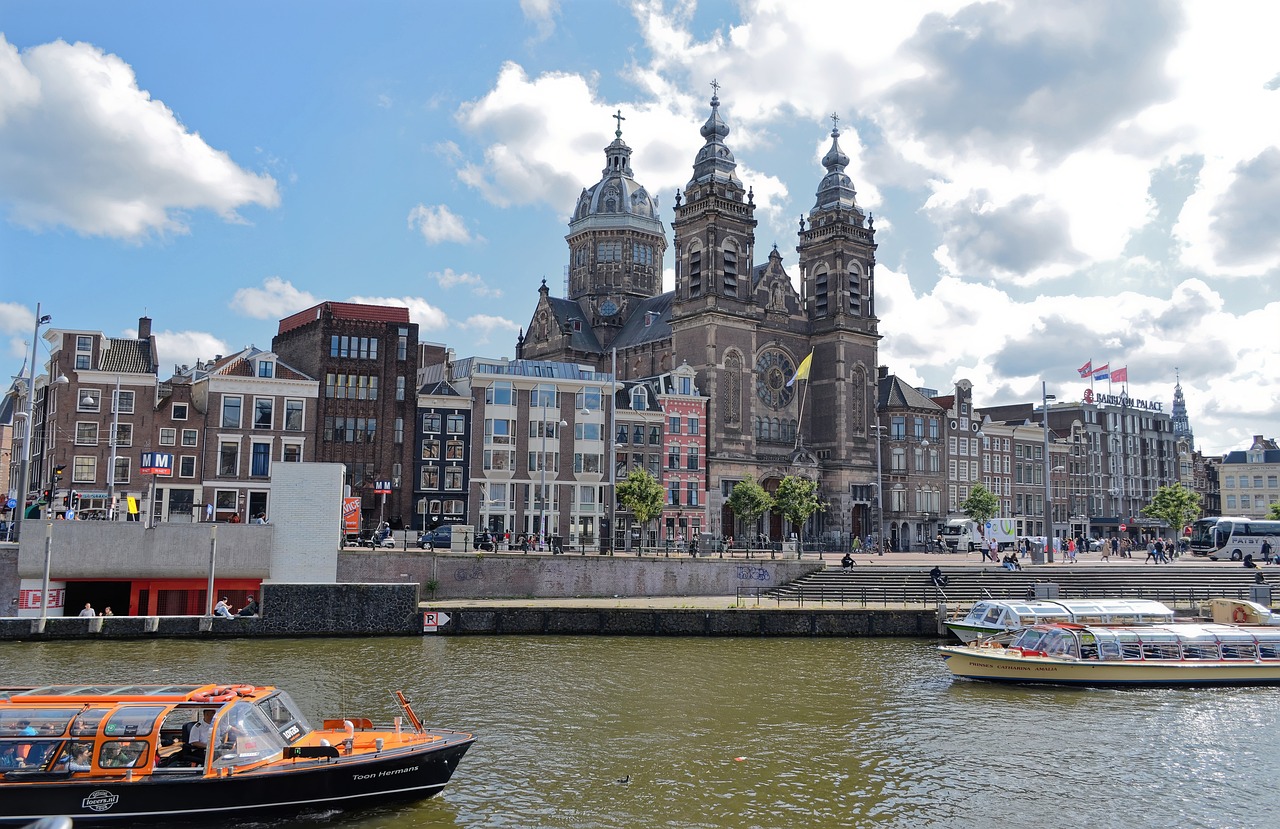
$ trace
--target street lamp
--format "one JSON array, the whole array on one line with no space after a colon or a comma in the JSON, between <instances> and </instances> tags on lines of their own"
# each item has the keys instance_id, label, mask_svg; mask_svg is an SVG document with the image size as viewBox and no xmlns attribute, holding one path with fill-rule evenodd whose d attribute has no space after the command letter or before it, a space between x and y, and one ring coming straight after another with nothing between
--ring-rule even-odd
<instances>
[{"instance_id":1,"label":"street lamp","mask_svg":"<svg viewBox=\"0 0 1280 829\"><path fill-rule=\"evenodd\" d=\"M548 401L548 389L544 386L539 386L538 391L542 412L542 421L540 425L541 439L541 455L539 464L540 476L540 489L539 493L540 507L539 535L547 540L549 545L551 537L546 528L546 509L547 503L546 480L546 469L547 461L546 452ZM567 422L562 419L558 422L561 428L568 426ZM558 388L555 393L558 395Z\"/></svg>"},{"instance_id":2,"label":"street lamp","mask_svg":"<svg viewBox=\"0 0 1280 829\"><path fill-rule=\"evenodd\" d=\"M22 523L25 516L27 494L30 487L31 446L34 433L34 418L33 413L35 372L40 327L51 322L51 315L41 315L39 302L37 304L32 345L31 360L29 366L27 384L27 396L24 415L26 423L20 474L20 490L18 494L18 507L14 520L14 540L20 540ZM42 604L45 599L42 595Z\"/></svg>"},{"instance_id":3,"label":"street lamp","mask_svg":"<svg viewBox=\"0 0 1280 829\"><path fill-rule=\"evenodd\" d=\"M881 439L886 427L882 426L877 412L875 424L869 428L876 433L876 472L877 522L876 526L878 542L878 555L883 555L885 542L884 523L882 464Z\"/></svg>"},{"instance_id":4,"label":"street lamp","mask_svg":"<svg viewBox=\"0 0 1280 829\"><path fill-rule=\"evenodd\" d=\"M616 481L617 453L616 447L610 451L608 517L608 553L613 556L616 543ZM611 353L611 392L608 412L609 416L609 424L607 445L614 446L617 438L616 431L617 383L617 348L612 348ZM605 533L601 539L603 544Z\"/></svg>"},{"instance_id":5,"label":"street lamp","mask_svg":"<svg viewBox=\"0 0 1280 829\"><path fill-rule=\"evenodd\" d=\"M1056 396L1047 394L1047 384L1042 380L1042 417L1044 448L1043 466L1044 472L1044 512L1046 547L1046 560L1053 564L1052 534L1052 523L1050 477L1049 435L1048 416L1048 401L1056 399Z\"/></svg>"}]
</instances>

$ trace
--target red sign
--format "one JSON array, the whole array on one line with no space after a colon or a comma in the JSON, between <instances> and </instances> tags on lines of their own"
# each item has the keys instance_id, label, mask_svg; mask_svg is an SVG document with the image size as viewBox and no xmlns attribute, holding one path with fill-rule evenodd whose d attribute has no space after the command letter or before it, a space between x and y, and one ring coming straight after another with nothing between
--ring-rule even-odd
<instances>
[{"instance_id":1,"label":"red sign","mask_svg":"<svg viewBox=\"0 0 1280 829\"><path fill-rule=\"evenodd\" d=\"M343 527L345 532L355 533L360 531L360 519L361 499L358 497L343 497L342 511Z\"/></svg>"},{"instance_id":2,"label":"red sign","mask_svg":"<svg viewBox=\"0 0 1280 829\"><path fill-rule=\"evenodd\" d=\"M1123 523L1119 525L1119 529L1122 533L1123 532L1127 530L1127 525Z\"/></svg>"}]
</instances>

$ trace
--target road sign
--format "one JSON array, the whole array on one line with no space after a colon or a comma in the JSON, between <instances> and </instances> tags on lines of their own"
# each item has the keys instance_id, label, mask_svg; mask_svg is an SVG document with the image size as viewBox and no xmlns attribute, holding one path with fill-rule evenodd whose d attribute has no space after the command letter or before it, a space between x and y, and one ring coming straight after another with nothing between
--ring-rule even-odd
<instances>
[{"instance_id":1,"label":"road sign","mask_svg":"<svg viewBox=\"0 0 1280 829\"><path fill-rule=\"evenodd\" d=\"M430 611L423 612L423 633L435 632L450 621L450 617L447 613Z\"/></svg>"},{"instance_id":2,"label":"road sign","mask_svg":"<svg viewBox=\"0 0 1280 829\"><path fill-rule=\"evenodd\" d=\"M6 507L11 510L17 508L17 503L16 499L7 499Z\"/></svg>"},{"instance_id":3,"label":"road sign","mask_svg":"<svg viewBox=\"0 0 1280 829\"><path fill-rule=\"evenodd\" d=\"M1119 525L1119 531L1123 532L1127 530L1127 525L1123 523Z\"/></svg>"}]
</instances>

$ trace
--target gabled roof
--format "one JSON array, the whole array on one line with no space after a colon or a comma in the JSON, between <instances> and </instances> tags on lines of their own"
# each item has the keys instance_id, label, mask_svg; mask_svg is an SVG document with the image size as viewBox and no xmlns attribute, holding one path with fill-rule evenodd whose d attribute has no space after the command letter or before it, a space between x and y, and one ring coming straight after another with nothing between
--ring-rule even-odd
<instances>
[{"instance_id":1,"label":"gabled roof","mask_svg":"<svg viewBox=\"0 0 1280 829\"><path fill-rule=\"evenodd\" d=\"M99 370L106 372L145 374L158 374L149 340L109 338L107 347L101 353L99 361Z\"/></svg>"},{"instance_id":2,"label":"gabled roof","mask_svg":"<svg viewBox=\"0 0 1280 829\"><path fill-rule=\"evenodd\" d=\"M895 375L890 375L879 380L878 389L877 410L906 409L934 411L942 411L941 407L911 386L902 381Z\"/></svg>"},{"instance_id":3,"label":"gabled roof","mask_svg":"<svg viewBox=\"0 0 1280 829\"><path fill-rule=\"evenodd\" d=\"M422 395L462 397L462 395L448 382L442 379L439 379L432 382L429 382L419 389L418 394ZM441 372L444 366L440 366Z\"/></svg>"},{"instance_id":4,"label":"gabled roof","mask_svg":"<svg viewBox=\"0 0 1280 829\"><path fill-rule=\"evenodd\" d=\"M361 304L355 303L326 301L280 320L278 328L278 335L302 326L322 318L326 309L332 318L375 322L408 324L410 320L409 311L404 307Z\"/></svg>"},{"instance_id":5,"label":"gabled roof","mask_svg":"<svg viewBox=\"0 0 1280 829\"><path fill-rule=\"evenodd\" d=\"M245 377L252 378L257 376L253 368L252 359L269 352L251 346L238 353L203 364L197 363L191 374L192 379L198 380L213 376L226 377ZM314 381L316 379L294 368L274 357L275 366L274 379Z\"/></svg>"},{"instance_id":6,"label":"gabled roof","mask_svg":"<svg viewBox=\"0 0 1280 829\"><path fill-rule=\"evenodd\" d=\"M629 318L620 330L613 345L620 350L657 341L668 340L672 335L670 324L671 307L675 292L667 292L636 303Z\"/></svg>"},{"instance_id":7,"label":"gabled roof","mask_svg":"<svg viewBox=\"0 0 1280 829\"><path fill-rule=\"evenodd\" d=\"M603 348L586 318L582 308L575 300L548 296L547 300L553 319L558 327L569 334L569 348L579 352L597 354L603 353ZM575 319L578 323L575 330L574 323Z\"/></svg>"}]
</instances>

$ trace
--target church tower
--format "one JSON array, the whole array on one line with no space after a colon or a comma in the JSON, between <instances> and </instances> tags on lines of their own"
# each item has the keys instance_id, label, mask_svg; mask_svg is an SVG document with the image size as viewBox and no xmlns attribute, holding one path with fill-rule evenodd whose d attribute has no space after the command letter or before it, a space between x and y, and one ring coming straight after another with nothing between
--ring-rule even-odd
<instances>
[{"instance_id":1,"label":"church tower","mask_svg":"<svg viewBox=\"0 0 1280 829\"><path fill-rule=\"evenodd\" d=\"M856 191L845 169L850 159L839 146L838 116L832 115L831 147L821 160L827 172L817 188L815 204L809 213L807 226L801 217L797 250L814 355L809 382L812 406L805 414L804 434L812 450L834 469L848 468L852 463L865 470L872 461L868 427L875 419L878 324L874 304L875 231L873 223L856 203Z\"/></svg>"}]
</instances>

